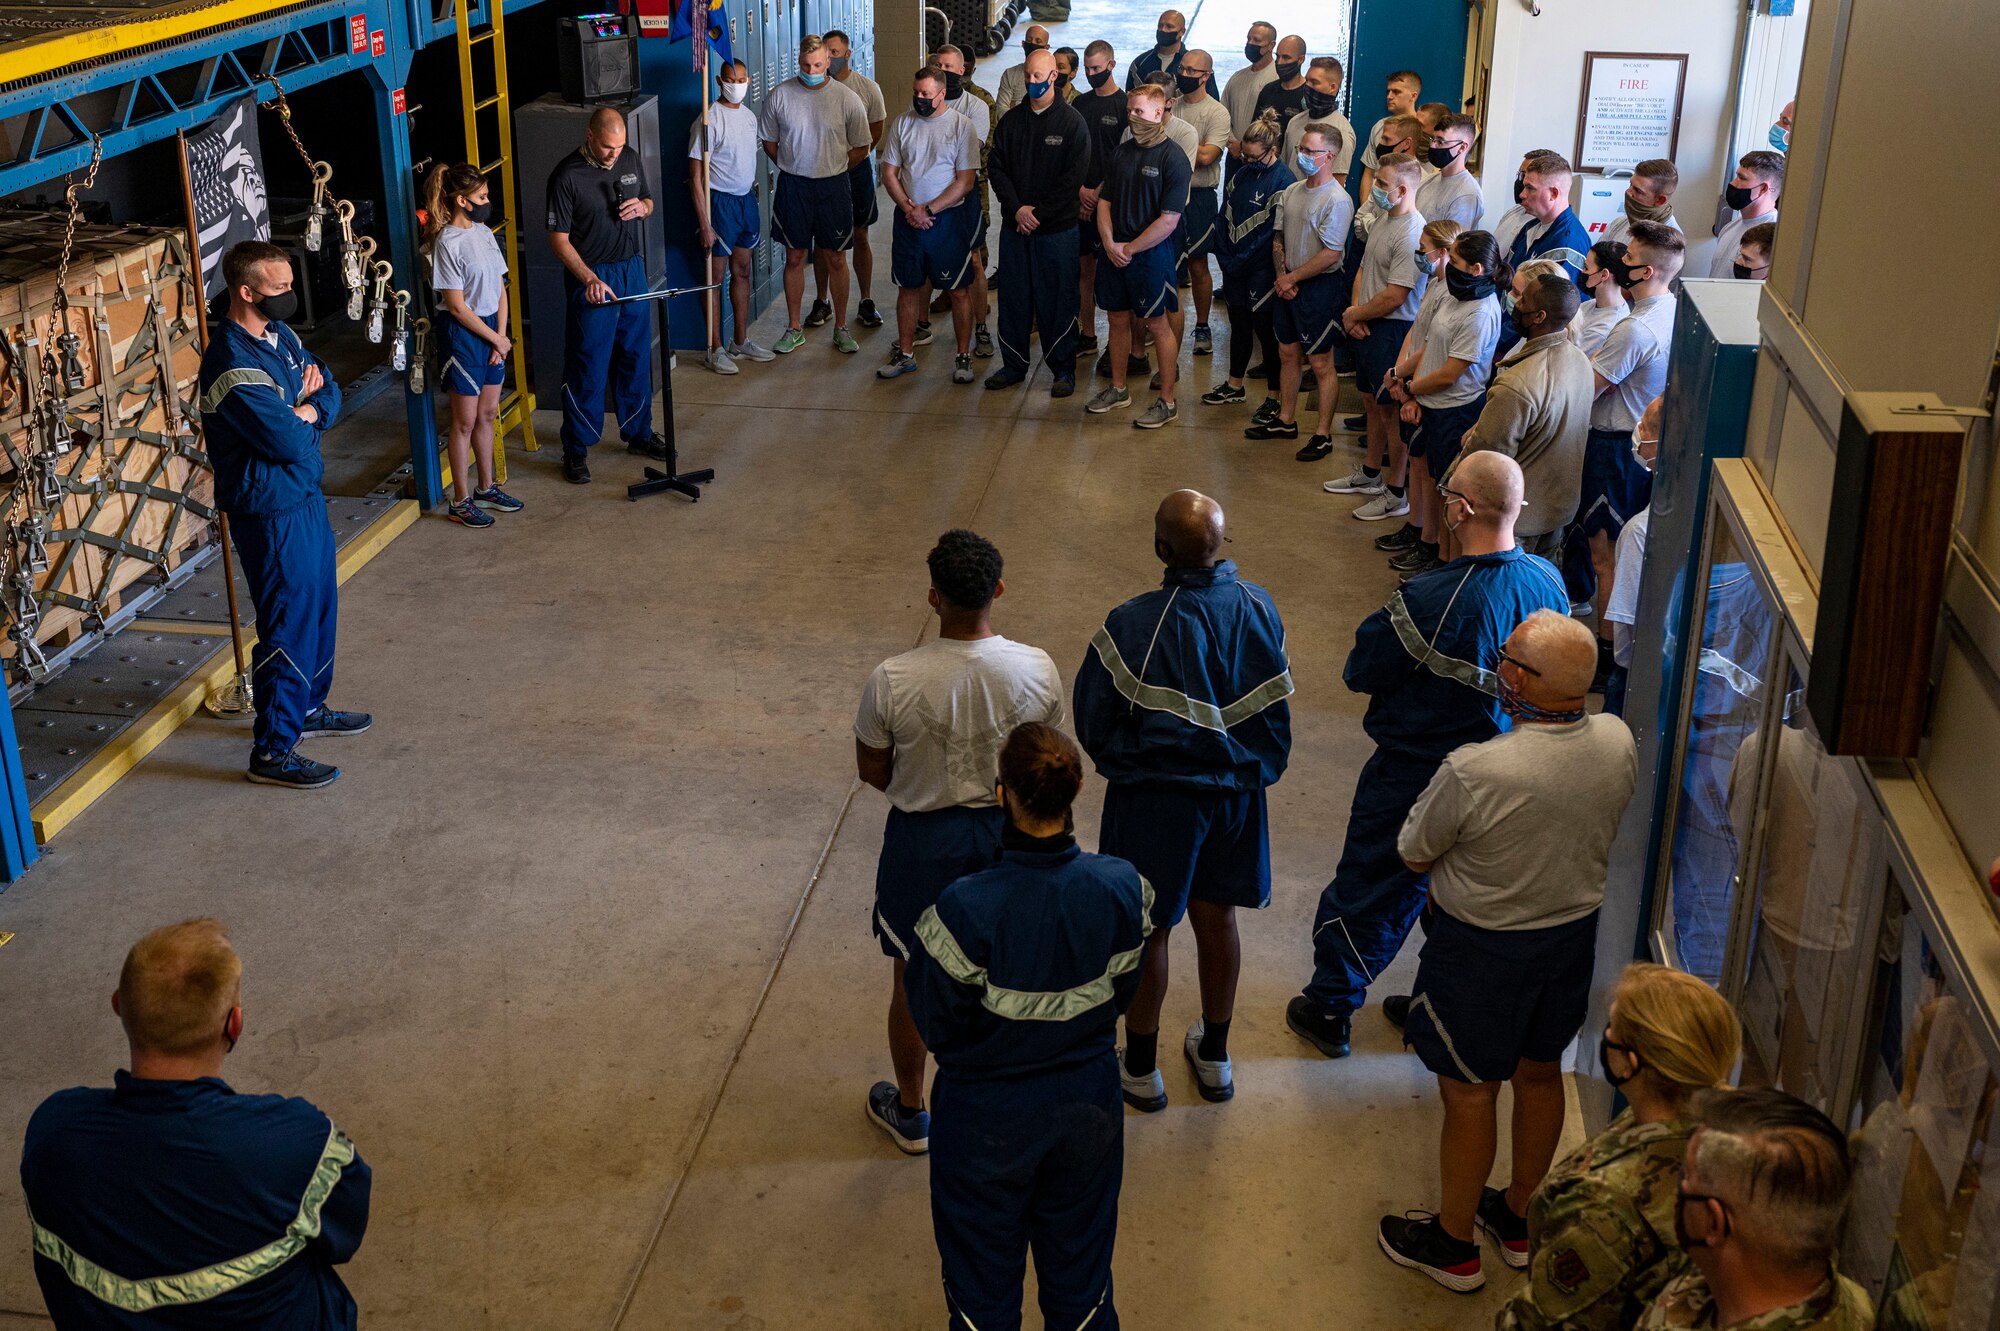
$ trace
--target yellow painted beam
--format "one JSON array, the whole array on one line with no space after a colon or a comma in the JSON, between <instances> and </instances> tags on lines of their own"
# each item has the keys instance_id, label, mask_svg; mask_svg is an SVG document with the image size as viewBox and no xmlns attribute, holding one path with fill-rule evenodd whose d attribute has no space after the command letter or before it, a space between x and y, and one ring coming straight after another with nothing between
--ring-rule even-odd
<instances>
[{"instance_id":1,"label":"yellow painted beam","mask_svg":"<svg viewBox=\"0 0 2000 1331\"><path fill-rule=\"evenodd\" d=\"M212 0L208 3L164 5L150 17L57 31L0 46L0 84L55 73L80 62L114 56L153 44L252 20L295 5L298 0ZM50 18L61 18L60 9L52 10Z\"/></svg>"},{"instance_id":2,"label":"yellow painted beam","mask_svg":"<svg viewBox=\"0 0 2000 1331\"><path fill-rule=\"evenodd\" d=\"M211 691L235 672L234 654L226 648L116 737L60 785L32 806L31 815L37 840L44 845L197 712ZM414 500L401 500L338 553L336 564L337 581L344 584L417 519L421 510ZM128 630L195 632L224 637L228 626L139 621ZM255 641L254 632L247 632L246 648Z\"/></svg>"}]
</instances>

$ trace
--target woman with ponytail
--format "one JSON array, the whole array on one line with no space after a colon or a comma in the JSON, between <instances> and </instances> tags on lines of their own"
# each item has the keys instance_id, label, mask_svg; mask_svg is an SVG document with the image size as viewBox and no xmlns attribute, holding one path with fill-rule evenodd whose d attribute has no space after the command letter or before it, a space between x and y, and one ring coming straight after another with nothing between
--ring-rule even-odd
<instances>
[{"instance_id":1,"label":"woman with ponytail","mask_svg":"<svg viewBox=\"0 0 2000 1331\"><path fill-rule=\"evenodd\" d=\"M1129 862L1079 850L1070 809L1084 779L1082 753L1062 731L1031 721L1012 730L1001 751L995 793L1007 819L996 866L952 883L917 923L905 980L910 1013L937 1063L929 1132L933 1219L953 1325L1020 1326L1023 1272L1032 1237L1043 1318L1048 1326L1117 1325L1110 1287L1121 1177L1124 1109L1115 1044L1116 1020L1135 997L1153 892Z\"/></svg>"},{"instance_id":2,"label":"woman with ponytail","mask_svg":"<svg viewBox=\"0 0 2000 1331\"><path fill-rule=\"evenodd\" d=\"M1628 965L1615 988L1599 1050L1602 1074L1629 1104L1604 1130L1550 1170L1520 1215L1513 1190L1486 1189L1478 1219L1510 1265L1531 1267L1529 1282L1516 1291L1496 1319L1496 1331L1592 1331L1631 1327L1668 1280L1688 1267L1687 1257L1675 1239L1676 1196L1688 1142L1695 1130L1689 1107L1698 1091L1726 1085L1740 1056L1740 1027L1733 1009L1714 989L1692 975L1648 962Z\"/></svg>"},{"instance_id":3,"label":"woman with ponytail","mask_svg":"<svg viewBox=\"0 0 2000 1331\"><path fill-rule=\"evenodd\" d=\"M494 428L511 342L504 331L507 321L506 260L488 224L491 211L488 182L476 167L462 163L435 167L426 181L426 222L423 242L431 257L433 290L441 307L437 324L442 386L451 400L452 419L447 440L454 495L447 514L452 521L473 528L490 527L494 521L487 510L516 513L524 504L497 488L494 472ZM468 473L476 456L477 488Z\"/></svg>"},{"instance_id":4,"label":"woman with ponytail","mask_svg":"<svg viewBox=\"0 0 2000 1331\"><path fill-rule=\"evenodd\" d=\"M1252 423L1275 420L1279 414L1280 355L1276 335L1272 291L1276 275L1272 243L1275 232L1275 197L1294 181L1289 164L1278 157L1285 130L1275 110L1266 109L1247 127L1240 139L1240 159L1230 170L1215 250L1224 278L1223 297L1230 317L1228 379L1201 397L1206 406L1246 402L1245 379L1254 349L1259 351L1266 382L1265 397Z\"/></svg>"}]
</instances>

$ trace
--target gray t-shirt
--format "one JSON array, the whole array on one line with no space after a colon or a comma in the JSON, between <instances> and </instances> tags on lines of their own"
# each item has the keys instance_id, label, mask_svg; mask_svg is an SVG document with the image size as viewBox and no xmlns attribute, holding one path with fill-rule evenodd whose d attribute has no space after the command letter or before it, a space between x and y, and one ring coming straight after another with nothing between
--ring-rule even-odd
<instances>
[{"instance_id":1,"label":"gray t-shirt","mask_svg":"<svg viewBox=\"0 0 2000 1331\"><path fill-rule=\"evenodd\" d=\"M1428 220L1454 219L1467 231L1476 229L1483 210L1483 199L1478 179L1468 171L1449 175L1438 173L1430 175L1420 186L1417 193L1417 209Z\"/></svg>"},{"instance_id":2,"label":"gray t-shirt","mask_svg":"<svg viewBox=\"0 0 2000 1331\"><path fill-rule=\"evenodd\" d=\"M1449 358L1469 362L1460 377L1441 391L1419 395L1418 404L1428 409L1459 406L1476 400L1485 390L1492 369L1491 362L1501 329L1501 312L1498 297L1491 295L1470 302L1452 297L1447 288L1443 298L1432 302L1428 290L1411 336L1422 346L1416 377L1427 376L1442 368Z\"/></svg>"},{"instance_id":3,"label":"gray t-shirt","mask_svg":"<svg viewBox=\"0 0 2000 1331\"><path fill-rule=\"evenodd\" d=\"M882 164L897 168L905 195L914 203L925 204L938 197L951 183L956 172L979 169L980 151L973 123L961 113L948 109L933 117L919 118L909 111L899 115L885 134L881 152Z\"/></svg>"},{"instance_id":4,"label":"gray t-shirt","mask_svg":"<svg viewBox=\"0 0 2000 1331\"><path fill-rule=\"evenodd\" d=\"M1359 306L1371 301L1387 287L1392 285L1408 287L1408 294L1397 308L1378 318L1414 320L1426 285L1426 276L1415 260L1426 218L1415 210L1403 215L1383 214L1371 230L1353 293L1353 305Z\"/></svg>"},{"instance_id":5,"label":"gray t-shirt","mask_svg":"<svg viewBox=\"0 0 2000 1331\"><path fill-rule=\"evenodd\" d=\"M1516 202L1503 212L1491 230L1502 256L1509 254L1514 241L1525 228L1536 219L1524 208Z\"/></svg>"},{"instance_id":6,"label":"gray t-shirt","mask_svg":"<svg viewBox=\"0 0 2000 1331\"><path fill-rule=\"evenodd\" d=\"M1305 182L1298 182L1281 191L1275 201L1277 226L1282 237L1288 271L1301 267L1325 249L1345 250L1353 216L1352 200L1343 187L1333 182L1316 189Z\"/></svg>"},{"instance_id":7,"label":"gray t-shirt","mask_svg":"<svg viewBox=\"0 0 2000 1331\"><path fill-rule=\"evenodd\" d=\"M759 122L759 139L777 144L777 165L782 172L795 176L818 179L844 174L848 169L848 150L870 146L867 113L860 97L831 77L817 89L808 88L795 77L780 84L767 94Z\"/></svg>"},{"instance_id":8,"label":"gray t-shirt","mask_svg":"<svg viewBox=\"0 0 2000 1331\"><path fill-rule=\"evenodd\" d=\"M1600 349L1614 327L1628 317L1628 307L1622 300L1608 308L1599 305L1594 298L1586 298L1571 326L1571 338L1586 355L1591 355Z\"/></svg>"},{"instance_id":9,"label":"gray t-shirt","mask_svg":"<svg viewBox=\"0 0 2000 1331\"><path fill-rule=\"evenodd\" d=\"M1621 432L1632 430L1648 404L1665 390L1677 298L1669 293L1636 301L1627 318L1615 325L1591 360L1593 369L1610 384L1592 405L1591 429Z\"/></svg>"},{"instance_id":10,"label":"gray t-shirt","mask_svg":"<svg viewBox=\"0 0 2000 1331\"><path fill-rule=\"evenodd\" d=\"M1718 231L1716 246L1707 275L1711 278L1723 279L1734 278L1733 268L1744 233L1754 226L1764 222L1777 223L1779 213L1774 210L1764 216L1753 218L1735 217Z\"/></svg>"},{"instance_id":11,"label":"gray t-shirt","mask_svg":"<svg viewBox=\"0 0 2000 1331\"><path fill-rule=\"evenodd\" d=\"M960 97L946 101L946 109L956 111L963 115L972 123L977 141L984 145L990 137L992 121L991 111L987 104L976 97L961 92Z\"/></svg>"},{"instance_id":12,"label":"gray t-shirt","mask_svg":"<svg viewBox=\"0 0 2000 1331\"><path fill-rule=\"evenodd\" d=\"M706 125L699 117L691 123L688 156L692 160L706 160L711 193L739 196L749 194L755 186L757 160L761 149L757 116L745 107L719 101L710 103Z\"/></svg>"},{"instance_id":13,"label":"gray t-shirt","mask_svg":"<svg viewBox=\"0 0 2000 1331\"><path fill-rule=\"evenodd\" d=\"M1232 135L1229 111L1219 99L1205 96L1199 103L1189 103L1184 99L1178 102L1171 114L1172 118L1186 123L1196 134L1197 147L1213 145L1222 153ZM1213 190L1220 184L1222 163L1220 154L1215 162L1205 167L1195 164L1190 188Z\"/></svg>"},{"instance_id":14,"label":"gray t-shirt","mask_svg":"<svg viewBox=\"0 0 2000 1331\"><path fill-rule=\"evenodd\" d=\"M1430 863L1430 900L1456 920L1487 930L1523 930L1553 927L1585 917L1598 908L1604 896L1610 845L1636 784L1636 748L1629 728L1617 717L1599 714L1569 724L1524 724L1489 741L1461 746L1449 754L1403 823L1397 849L1404 860Z\"/></svg>"},{"instance_id":15,"label":"gray t-shirt","mask_svg":"<svg viewBox=\"0 0 2000 1331\"><path fill-rule=\"evenodd\" d=\"M1032 720L1061 728L1066 722L1061 675L1043 650L998 636L972 641L937 639L883 662L869 675L853 727L856 738L871 749L893 749L893 772L886 793L894 807L908 813L993 805L1000 749L1014 727Z\"/></svg>"},{"instance_id":16,"label":"gray t-shirt","mask_svg":"<svg viewBox=\"0 0 2000 1331\"><path fill-rule=\"evenodd\" d=\"M866 121L871 124L884 122L887 118L885 98L880 86L869 77L857 70L850 69L846 78L840 81L843 86L854 92L862 100Z\"/></svg>"},{"instance_id":17,"label":"gray t-shirt","mask_svg":"<svg viewBox=\"0 0 2000 1331\"><path fill-rule=\"evenodd\" d=\"M1259 94L1264 87L1276 80L1276 70L1274 61L1261 70L1245 67L1232 74L1222 90L1222 101L1229 114L1231 125L1231 138L1239 139L1255 119L1255 109Z\"/></svg>"},{"instance_id":18,"label":"gray t-shirt","mask_svg":"<svg viewBox=\"0 0 2000 1331\"><path fill-rule=\"evenodd\" d=\"M432 286L434 291L460 290L470 311L483 317L497 314L508 264L492 232L486 225L475 224L468 227L445 226L432 244Z\"/></svg>"},{"instance_id":19,"label":"gray t-shirt","mask_svg":"<svg viewBox=\"0 0 2000 1331\"><path fill-rule=\"evenodd\" d=\"M1621 245L1630 237L1631 221L1622 209L1607 223L1603 235L1596 238L1597 242L1608 242ZM1677 232L1682 230L1677 218L1670 213L1666 220L1666 224ZM1726 270L1722 276L1731 276Z\"/></svg>"},{"instance_id":20,"label":"gray t-shirt","mask_svg":"<svg viewBox=\"0 0 2000 1331\"><path fill-rule=\"evenodd\" d=\"M1321 117L1313 117L1307 112L1302 111L1288 121L1280 160L1290 168L1297 179L1304 179L1305 175L1296 158L1304 135L1310 124L1325 124L1337 131L1341 140L1341 146L1333 155L1333 172L1337 177L1349 174L1356 149L1356 133L1347 118L1337 112Z\"/></svg>"}]
</instances>

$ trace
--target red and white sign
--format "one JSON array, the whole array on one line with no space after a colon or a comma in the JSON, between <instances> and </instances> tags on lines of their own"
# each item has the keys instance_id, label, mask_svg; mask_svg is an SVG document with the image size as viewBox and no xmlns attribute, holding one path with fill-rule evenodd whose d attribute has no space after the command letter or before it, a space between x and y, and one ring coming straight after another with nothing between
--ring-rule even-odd
<instances>
[{"instance_id":1,"label":"red and white sign","mask_svg":"<svg viewBox=\"0 0 2000 1331\"><path fill-rule=\"evenodd\" d=\"M405 88L397 88L392 93L392 113L399 115L405 114L407 109Z\"/></svg>"},{"instance_id":2,"label":"red and white sign","mask_svg":"<svg viewBox=\"0 0 2000 1331\"><path fill-rule=\"evenodd\" d=\"M386 34L384 30L373 30L369 36L370 53L374 57L382 57L386 52Z\"/></svg>"},{"instance_id":3,"label":"red and white sign","mask_svg":"<svg viewBox=\"0 0 2000 1331\"><path fill-rule=\"evenodd\" d=\"M369 49L369 32L365 13L350 16L350 54L360 54Z\"/></svg>"}]
</instances>

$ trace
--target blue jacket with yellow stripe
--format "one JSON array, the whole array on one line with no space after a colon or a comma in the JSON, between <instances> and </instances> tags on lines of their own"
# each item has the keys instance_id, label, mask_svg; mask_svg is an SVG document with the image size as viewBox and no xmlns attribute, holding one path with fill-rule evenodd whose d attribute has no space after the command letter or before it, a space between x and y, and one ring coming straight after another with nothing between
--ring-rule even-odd
<instances>
[{"instance_id":1,"label":"blue jacket with yellow stripe","mask_svg":"<svg viewBox=\"0 0 2000 1331\"><path fill-rule=\"evenodd\" d=\"M1128 1008L1138 988L1140 959L1151 927L1152 890L1134 867L1120 858L1082 852L1071 838L1025 850L1011 834L997 866L952 882L919 920L905 981L909 1012L941 1070L963 1080L1015 1077L1076 1066L1114 1051L1117 1017Z\"/></svg>"},{"instance_id":2,"label":"blue jacket with yellow stripe","mask_svg":"<svg viewBox=\"0 0 2000 1331\"><path fill-rule=\"evenodd\" d=\"M1077 736L1102 777L1116 784L1168 786L1223 792L1249 792L1277 783L1287 766L1290 743L1288 698L1293 691L1282 621L1265 589L1238 579L1235 563L1225 560L1207 568L1168 568L1161 587L1116 607L1093 638L1074 682L1074 711Z\"/></svg>"},{"instance_id":3,"label":"blue jacket with yellow stripe","mask_svg":"<svg viewBox=\"0 0 2000 1331\"><path fill-rule=\"evenodd\" d=\"M268 324L269 339L254 336L233 319L215 318L199 374L199 401L207 450L215 472L217 507L230 514L280 512L321 497L321 434L334 423L341 405L341 391L324 363L305 350L297 334L282 322ZM316 366L325 382L315 393L303 396L304 370ZM318 421L307 422L293 413L304 402L317 409Z\"/></svg>"}]
</instances>

